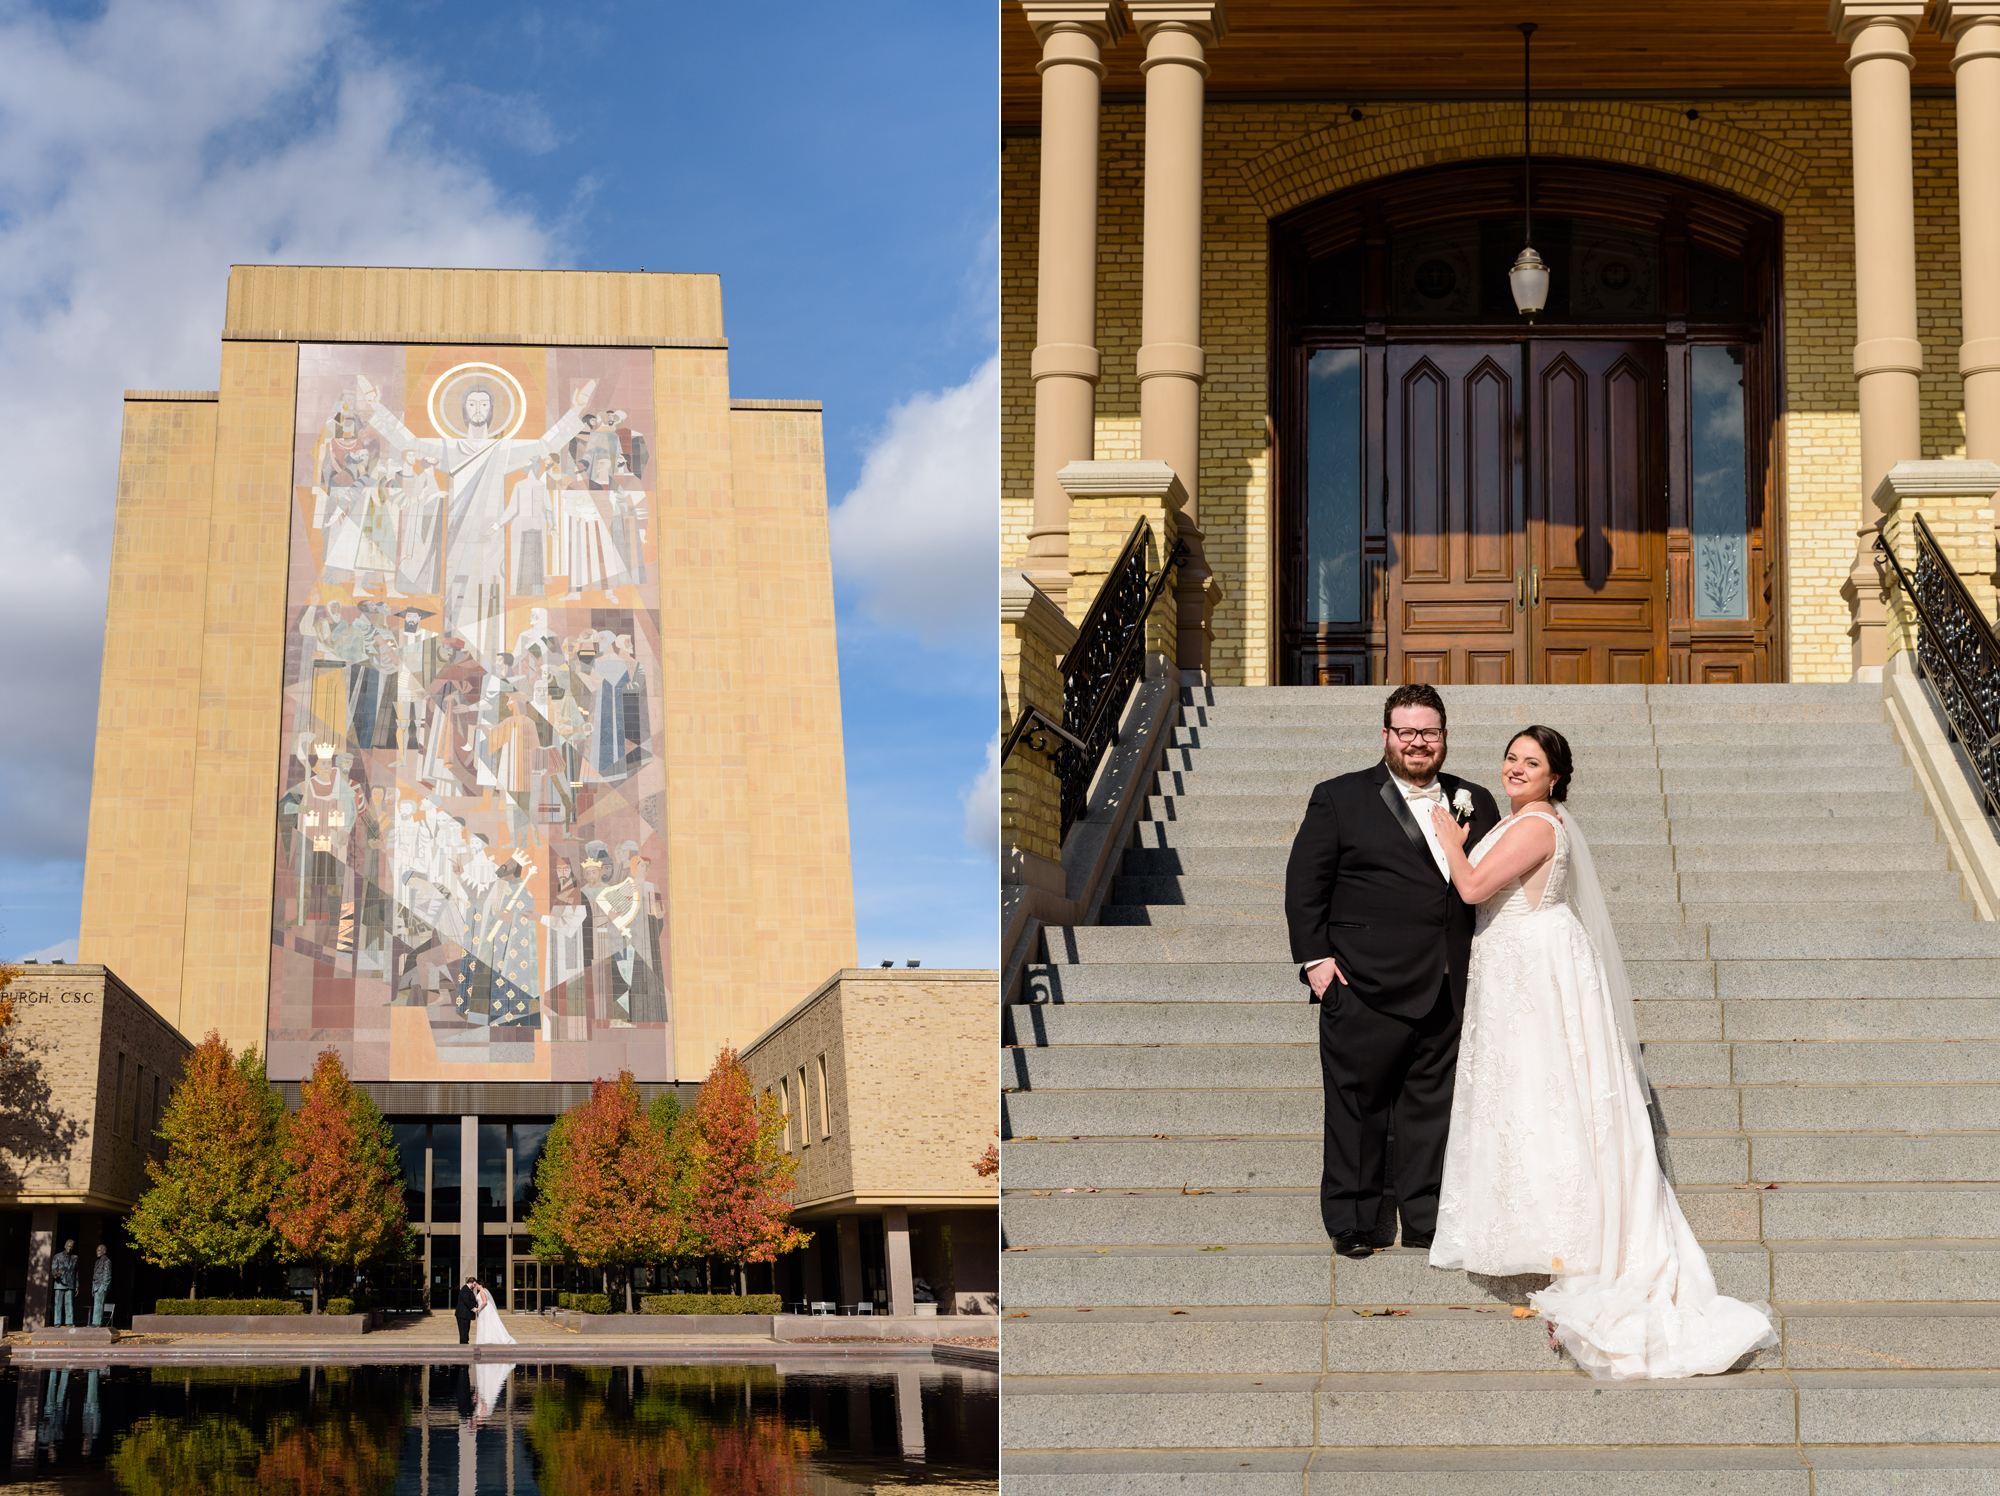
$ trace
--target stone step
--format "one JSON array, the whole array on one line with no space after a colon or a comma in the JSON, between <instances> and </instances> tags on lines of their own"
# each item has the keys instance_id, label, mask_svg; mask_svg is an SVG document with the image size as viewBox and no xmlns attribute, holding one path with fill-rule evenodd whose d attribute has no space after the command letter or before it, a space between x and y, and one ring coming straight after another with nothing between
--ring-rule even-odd
<instances>
[{"instance_id":1,"label":"stone step","mask_svg":"<svg viewBox=\"0 0 2000 1496\"><path fill-rule=\"evenodd\" d=\"M1865 874L1945 870L1948 864L1946 847L1934 837L1928 841L1872 846L1857 843L1813 846L1738 844L1718 846L1683 844L1600 846L1593 839L1593 853L1602 877L1628 872L1734 873L1793 872ZM1173 876L1197 874L1270 877L1281 887L1291 844L1287 841L1264 847L1133 847L1126 851L1121 871L1130 876Z\"/></svg>"},{"instance_id":2,"label":"stone step","mask_svg":"<svg viewBox=\"0 0 2000 1496\"><path fill-rule=\"evenodd\" d=\"M1570 1356L1552 1348L1539 1318L1518 1319L1494 1306L1415 1306L1402 1316L1384 1317L1306 1305L1251 1308L1041 1310L1019 1311L1006 1324L1008 1372L1015 1377L1125 1375L1165 1366L1203 1376L1315 1373L1551 1372L1577 1370ZM1817 1370L2000 1370L2000 1303L1926 1305L1781 1305L1774 1316L1782 1343L1757 1352L1749 1366Z\"/></svg>"},{"instance_id":3,"label":"stone step","mask_svg":"<svg viewBox=\"0 0 2000 1496\"><path fill-rule=\"evenodd\" d=\"M1667 820L1654 818L1594 819L1583 826L1591 846L1675 844L1707 848L1743 845L1789 848L1795 855L1818 845L1884 846L1938 841L1937 827L1926 817L1918 814L1750 817L1718 810L1711 814L1676 816L1670 837ZM1288 851L1299 822L1297 814L1288 818L1190 822L1141 821L1135 828L1135 845L1142 848L1195 847L1260 847ZM1780 867L1812 866L1809 857L1777 862Z\"/></svg>"},{"instance_id":4,"label":"stone step","mask_svg":"<svg viewBox=\"0 0 2000 1496\"><path fill-rule=\"evenodd\" d=\"M1667 1135L1662 1146L1674 1184L1981 1183L2000 1181L2000 1133L1981 1131L1929 1132L1847 1131ZM1320 1178L1322 1140L1316 1130L1294 1137L1230 1135L1199 1139L1020 1137L1002 1143L1004 1177L1010 1189L1088 1188L1111 1189L1305 1187Z\"/></svg>"},{"instance_id":5,"label":"stone step","mask_svg":"<svg viewBox=\"0 0 2000 1496\"><path fill-rule=\"evenodd\" d=\"M1630 900L1611 896L1607 889L1607 904L1623 950L1627 927L1642 931L1651 924L1711 924L1733 918L1747 923L1776 924L1793 918L1814 923L1885 922L1957 922L1977 919L1977 909L1954 896L1949 900L1874 902L1744 903L1731 901ZM1153 904L1108 903L1100 908L1099 921L1105 926L1257 925L1286 923L1283 908L1270 902L1184 903L1170 901ZM1633 939L1635 953L1646 936L1642 933Z\"/></svg>"},{"instance_id":6,"label":"stone step","mask_svg":"<svg viewBox=\"0 0 2000 1496\"><path fill-rule=\"evenodd\" d=\"M1705 726L1782 725L1793 727L1835 723L1867 723L1887 720L1880 692L1824 701L1718 702L1649 707L1644 702L1616 703L1602 699L1569 703L1525 700L1515 703L1466 702L1447 695L1447 727L1456 732L1469 728L1518 728L1541 722L1569 735L1573 728L1621 724L1649 726L1696 724ZM1332 702L1287 701L1256 697L1205 704L1183 704L1182 721L1196 725L1342 727L1381 730L1381 699Z\"/></svg>"},{"instance_id":7,"label":"stone step","mask_svg":"<svg viewBox=\"0 0 2000 1496\"><path fill-rule=\"evenodd\" d=\"M1386 1248L1365 1259L1335 1258L1324 1240L1303 1246L1202 1245L1182 1247L1021 1247L1010 1238L1002 1264L1002 1296L1008 1312L1050 1308L1152 1307L1156 1308L1247 1307L1327 1303L1324 1268L1330 1263L1332 1307L1525 1304L1529 1293L1547 1284L1547 1276L1491 1277L1431 1266L1428 1249ZM1703 1245L1720 1292L1746 1301L1794 1304L2000 1304L2000 1241L1929 1240L1710 1242Z\"/></svg>"},{"instance_id":8,"label":"stone step","mask_svg":"<svg viewBox=\"0 0 2000 1496\"><path fill-rule=\"evenodd\" d=\"M1910 788L1910 770L1870 771L1867 782L1854 775L1845 781L1752 793L1693 773L1663 795L1652 791L1579 794L1571 807L1585 835L1595 841L1599 825L1662 820L1674 823L1676 841L1687 831L1699 831L1704 820L1768 819L1771 810L1781 805L1787 816L1798 820L1863 817L1923 816L1923 796ZM1305 795L1220 794L1216 795L1154 795L1147 798L1144 819L1155 822L1186 822L1202 820L1280 821L1304 816Z\"/></svg>"},{"instance_id":9,"label":"stone step","mask_svg":"<svg viewBox=\"0 0 2000 1496\"><path fill-rule=\"evenodd\" d=\"M1106 1451L1008 1449L1001 1489L1009 1496L1158 1496L1195 1491L1222 1496L1297 1496L1309 1479L1312 1496L1810 1496L1910 1496L1991 1491L2000 1485L2000 1446L1870 1447L1799 1445L1788 1447L1541 1448L1469 1449L1460 1448L1279 1450L1269 1449Z\"/></svg>"},{"instance_id":10,"label":"stone step","mask_svg":"<svg viewBox=\"0 0 2000 1496\"><path fill-rule=\"evenodd\" d=\"M1758 874L1676 874L1670 871L1612 871L1599 867L1605 898L1616 912L1619 905L1683 902L1748 908L1754 904L1810 904L1852 896L1853 890L1831 885L1823 872ZM1271 875L1120 876L1114 880L1109 902L1115 905L1205 905L1264 904L1282 907L1284 883L1281 872ZM1939 905L1957 904L1963 897L1959 874L1942 868L1933 872L1908 873L1895 879L1892 890L1899 901L1920 900Z\"/></svg>"},{"instance_id":11,"label":"stone step","mask_svg":"<svg viewBox=\"0 0 2000 1496\"><path fill-rule=\"evenodd\" d=\"M1829 1003L1796 1032L1735 1032L1741 1038L1791 1038L1819 1033L1822 1017L1854 1022L1865 1002L1880 1002L1888 1010L1901 1003L2000 998L2000 959L1899 960L1665 960L1627 960L1626 970L1635 998L1717 998L1726 1004L1761 1004L1755 1009L1744 1006L1744 1016L1765 1024L1786 1021L1772 1004ZM1301 1002L1307 994L1290 959L1267 962L1189 962L1183 966L1051 964L1029 968L1026 989L1034 1004L1065 1006L1087 1002ZM1874 1038L1880 1030L1870 1026L1853 1032L1824 1032L1821 1038ZM1983 1022L1968 1008L1968 1022Z\"/></svg>"},{"instance_id":12,"label":"stone step","mask_svg":"<svg viewBox=\"0 0 2000 1496\"><path fill-rule=\"evenodd\" d=\"M2000 1131L2000 1085L1949 1082L1903 1085L1886 1084L1664 1085L1654 1082L1662 1121L1669 1134L1952 1132ZM1173 1137L1281 1137L1308 1134L1322 1127L1324 1100L1317 1073L1307 1083L1284 1088L1273 1075L1260 1088L1031 1090L1003 1096L1002 1136Z\"/></svg>"},{"instance_id":13,"label":"stone step","mask_svg":"<svg viewBox=\"0 0 2000 1496\"><path fill-rule=\"evenodd\" d=\"M1746 1186L1682 1184L1676 1194L1691 1225L1703 1242L2000 1240L2000 1184L1791 1185L1772 1190ZM1321 1245L1324 1241L1316 1183L1298 1187L1183 1194L1179 1188L1082 1193L1007 1191L1003 1214L1005 1244L1032 1247L1200 1246L1220 1242L1245 1245Z\"/></svg>"},{"instance_id":14,"label":"stone step","mask_svg":"<svg viewBox=\"0 0 2000 1496\"><path fill-rule=\"evenodd\" d=\"M1766 776L1781 775L1797 787L1811 789L1876 774L1903 775L1896 787L1907 787L1909 772L1900 746L1889 742L1876 745L1821 749L1809 754L1778 746L1732 751L1721 745L1658 749L1649 746L1594 750L1579 758L1574 796L1580 805L1587 795L1611 791L1630 793L1668 784L1660 776L1727 775L1747 793L1755 793ZM1159 770L1152 787L1160 794L1262 794L1306 797L1322 781L1348 770L1349 755L1329 755L1324 765L1289 769L1238 767L1239 754L1218 748L1184 754L1188 763ZM1458 776L1484 785L1499 797L1498 759L1485 760L1455 753L1448 767Z\"/></svg>"}]
</instances>

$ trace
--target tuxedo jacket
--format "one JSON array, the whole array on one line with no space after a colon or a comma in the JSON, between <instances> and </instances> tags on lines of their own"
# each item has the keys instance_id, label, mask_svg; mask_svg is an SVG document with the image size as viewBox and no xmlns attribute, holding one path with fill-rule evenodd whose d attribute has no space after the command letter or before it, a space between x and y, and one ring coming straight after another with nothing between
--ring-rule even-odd
<instances>
[{"instance_id":1,"label":"tuxedo jacket","mask_svg":"<svg viewBox=\"0 0 2000 1496\"><path fill-rule=\"evenodd\" d=\"M1329 957L1336 959L1354 997L1375 1010L1403 1017L1419 1018L1431 1009L1447 975L1456 1001L1462 1007L1475 913L1441 874L1401 786L1384 763L1326 781L1315 787L1292 847L1286 875L1286 910L1293 958L1303 964ZM1445 772L1437 776L1448 803L1464 788L1472 802L1468 849L1501 820L1495 801L1486 789Z\"/></svg>"},{"instance_id":2,"label":"tuxedo jacket","mask_svg":"<svg viewBox=\"0 0 2000 1496\"><path fill-rule=\"evenodd\" d=\"M467 1319L476 1318L478 1311L476 1295L469 1285L461 1285L456 1299L456 1317Z\"/></svg>"}]
</instances>

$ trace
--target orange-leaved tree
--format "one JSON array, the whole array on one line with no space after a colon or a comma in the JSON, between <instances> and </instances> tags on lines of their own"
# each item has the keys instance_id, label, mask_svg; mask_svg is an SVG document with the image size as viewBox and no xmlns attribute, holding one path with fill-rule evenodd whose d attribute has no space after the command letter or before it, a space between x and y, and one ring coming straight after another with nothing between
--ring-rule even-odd
<instances>
[{"instance_id":1,"label":"orange-leaved tree","mask_svg":"<svg viewBox=\"0 0 2000 1496\"><path fill-rule=\"evenodd\" d=\"M721 1049L693 1109L681 1117L686 1165L684 1190L688 1236L702 1254L725 1258L735 1266L737 1293L745 1292L744 1269L749 1262L770 1262L783 1253L803 1248L812 1237L789 1224L790 1198L798 1163L781 1145L785 1122L774 1096L757 1094L734 1049Z\"/></svg>"},{"instance_id":2,"label":"orange-leaved tree","mask_svg":"<svg viewBox=\"0 0 2000 1496\"><path fill-rule=\"evenodd\" d=\"M163 1113L158 1134L168 1143L164 1163L149 1158L144 1165L151 1184L136 1206L126 1229L143 1258L159 1267L190 1267L189 1297L194 1298L198 1274L202 1268L229 1267L240 1272L276 1244L268 1216L282 1168L278 1151L284 1112L282 1101L266 1082L262 1060L253 1047L238 1057L213 1029L191 1055Z\"/></svg>"},{"instance_id":3,"label":"orange-leaved tree","mask_svg":"<svg viewBox=\"0 0 2000 1496\"><path fill-rule=\"evenodd\" d=\"M667 1138L642 1105L633 1074L627 1069L614 1080L596 1078L588 1102L560 1116L551 1129L535 1174L537 1198L526 1222L537 1256L622 1271L627 1312L632 1308L631 1267L674 1256L682 1249L673 1207L675 1172Z\"/></svg>"},{"instance_id":4,"label":"orange-leaved tree","mask_svg":"<svg viewBox=\"0 0 2000 1496\"><path fill-rule=\"evenodd\" d=\"M22 975L22 968L15 966L0 966L0 1060L4 1060L8 1053L7 1031L15 1021L15 1007L13 999L4 995L6 988Z\"/></svg>"},{"instance_id":5,"label":"orange-leaved tree","mask_svg":"<svg viewBox=\"0 0 2000 1496\"><path fill-rule=\"evenodd\" d=\"M287 1256L314 1268L313 1312L318 1314L325 1271L335 1265L351 1273L366 1262L411 1256L416 1245L405 1216L403 1169L386 1122L371 1100L352 1085L336 1050L322 1050L310 1078L303 1084L300 1110L286 1122L281 1154L286 1172L270 1211L270 1222L281 1238Z\"/></svg>"}]
</instances>

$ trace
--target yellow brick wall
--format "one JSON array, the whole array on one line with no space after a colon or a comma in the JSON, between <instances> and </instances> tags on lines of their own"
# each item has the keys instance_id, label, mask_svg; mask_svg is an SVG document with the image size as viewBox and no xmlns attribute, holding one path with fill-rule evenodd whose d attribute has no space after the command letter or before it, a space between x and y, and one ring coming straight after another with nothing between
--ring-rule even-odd
<instances>
[{"instance_id":1,"label":"yellow brick wall","mask_svg":"<svg viewBox=\"0 0 2000 1496\"><path fill-rule=\"evenodd\" d=\"M125 408L88 835L80 960L112 966L171 1020L179 1015L195 753L217 417L216 401L127 400Z\"/></svg>"},{"instance_id":2,"label":"yellow brick wall","mask_svg":"<svg viewBox=\"0 0 2000 1496\"><path fill-rule=\"evenodd\" d=\"M787 1081L796 1118L798 1069L808 1071L806 1144L792 1132L792 1152L800 1165L793 1198L802 1207L848 1195L879 1201L968 1205L997 1200L997 1180L977 1176L973 1165L995 1137L992 1068L999 1013L998 977L992 971L844 969L742 1056L745 1068L760 1093ZM826 1058L829 1137L820 1136L819 1058Z\"/></svg>"},{"instance_id":3,"label":"yellow brick wall","mask_svg":"<svg viewBox=\"0 0 2000 1496\"><path fill-rule=\"evenodd\" d=\"M818 410L737 409L732 414L746 727L751 785L755 958L760 1007L751 1034L769 1024L833 971L855 965L854 913L821 421Z\"/></svg>"},{"instance_id":4,"label":"yellow brick wall","mask_svg":"<svg viewBox=\"0 0 2000 1496\"><path fill-rule=\"evenodd\" d=\"M1061 788L1050 753L1034 748L1025 737L1002 764L1000 818L1003 845L1060 862ZM1000 643L1001 731L1004 738L1029 707L1038 708L1053 721L1063 719L1063 683L1057 656L1038 631L1024 624L1002 625Z\"/></svg>"},{"instance_id":5,"label":"yellow brick wall","mask_svg":"<svg viewBox=\"0 0 2000 1496\"><path fill-rule=\"evenodd\" d=\"M230 342L223 345L210 527L188 873L187 931L178 1026L196 1040L213 1027L236 1049L264 1046L271 957L271 911L283 672L297 362L296 344Z\"/></svg>"},{"instance_id":6,"label":"yellow brick wall","mask_svg":"<svg viewBox=\"0 0 2000 1496\"><path fill-rule=\"evenodd\" d=\"M1536 106L1536 135L1543 149L1691 176L1784 213L1785 419L1779 429L1785 491L1790 679L1843 680L1849 671L1848 609L1840 597L1862 512L1851 356L1854 336L1850 130L1845 100L1704 100L1637 103L1552 103ZM1200 514L1210 566L1224 587L1212 657L1219 684L1257 684L1272 679L1268 455L1265 444L1269 217L1332 191L1417 166L1518 152L1519 114L1497 103L1365 105L1363 122L1348 121L1348 103L1211 104L1206 114L1204 339L1210 377L1204 390ZM1106 368L1098 399L1098 457L1137 455L1135 360L1140 310L1143 107L1120 103L1103 111L1098 339ZM1956 370L1958 314L1953 102L1921 98L1914 107L1920 334L1925 346L1922 458L1962 456L1962 419ZM1026 370L1033 343L1039 141L1014 138L1002 153L1003 559L1015 563L1024 552L1032 461L1032 394Z\"/></svg>"}]
</instances>

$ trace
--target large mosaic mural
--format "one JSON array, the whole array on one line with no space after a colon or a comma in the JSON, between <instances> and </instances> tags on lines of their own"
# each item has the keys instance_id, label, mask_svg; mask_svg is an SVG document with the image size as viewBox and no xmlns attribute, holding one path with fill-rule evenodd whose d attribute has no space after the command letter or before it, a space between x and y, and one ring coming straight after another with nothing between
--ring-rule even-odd
<instances>
[{"instance_id":1,"label":"large mosaic mural","mask_svg":"<svg viewBox=\"0 0 2000 1496\"><path fill-rule=\"evenodd\" d=\"M652 366L649 350L302 345L300 355L272 948L269 1059L274 1079L300 1078L331 1044L359 1079L586 1079L629 1067L640 1080L671 1080L672 989L665 902L664 789L655 706L660 691Z\"/></svg>"}]
</instances>

